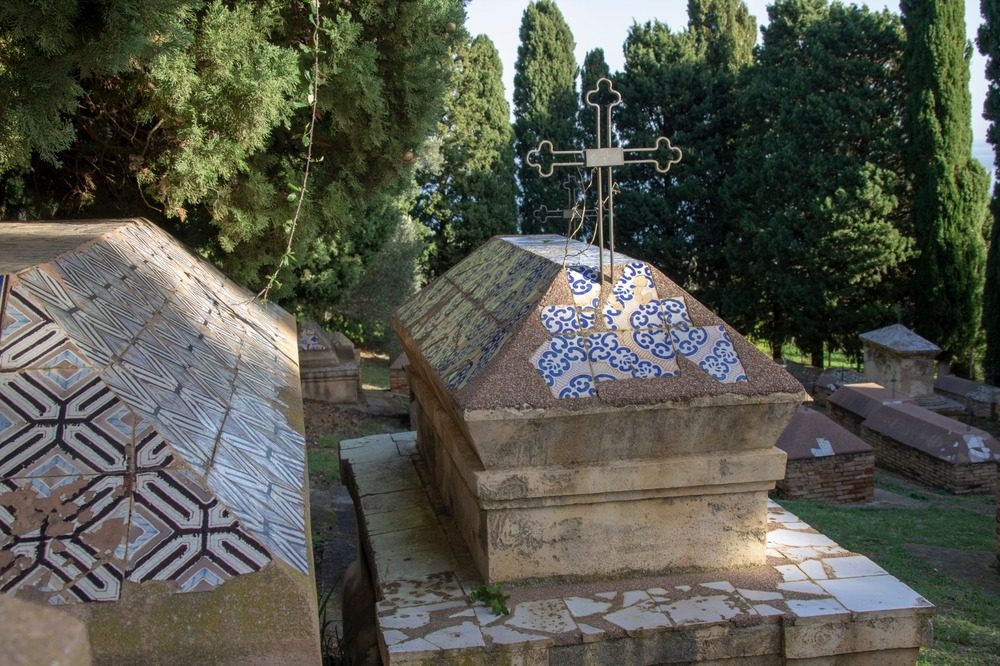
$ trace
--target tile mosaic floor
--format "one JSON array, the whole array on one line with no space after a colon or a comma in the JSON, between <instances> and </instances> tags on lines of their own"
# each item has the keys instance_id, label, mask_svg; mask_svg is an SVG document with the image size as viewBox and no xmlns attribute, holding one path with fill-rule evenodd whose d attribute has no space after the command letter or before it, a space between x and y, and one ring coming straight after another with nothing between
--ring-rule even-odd
<instances>
[{"instance_id":1,"label":"tile mosaic floor","mask_svg":"<svg viewBox=\"0 0 1000 666\"><path fill-rule=\"evenodd\" d=\"M234 576L263 568L275 556L302 573L308 572L303 490L305 467L303 435L288 426L283 391L297 392L297 360L283 352L279 311L250 303L246 294L153 225L138 221L79 250L0 279L0 477L0 591L15 591L29 586L47 595L51 603L117 599L121 581L172 580L181 592L207 590ZM48 506L62 519L56 526L33 507Z\"/></svg>"},{"instance_id":2,"label":"tile mosaic floor","mask_svg":"<svg viewBox=\"0 0 1000 666\"><path fill-rule=\"evenodd\" d=\"M768 506L767 565L718 573L675 575L644 578L639 586L627 580L561 585L506 586L510 615L496 615L468 597L481 582L448 522L429 509L414 514L413 507L431 503L413 467L418 458L413 449L415 433L398 433L342 442L342 456L351 463L363 510L362 529L368 533L380 600L377 604L378 635L389 664L418 662L421 658L455 664L472 651L553 647L688 630L726 622L737 628L781 621L804 632L817 623L905 622L899 618L928 617L934 606L866 557L845 550L772 501ZM387 489L368 471L405 468L409 465L410 473L396 473L398 483ZM405 525L396 525L380 516L411 515ZM885 641L903 643L914 638L887 633Z\"/></svg>"}]
</instances>

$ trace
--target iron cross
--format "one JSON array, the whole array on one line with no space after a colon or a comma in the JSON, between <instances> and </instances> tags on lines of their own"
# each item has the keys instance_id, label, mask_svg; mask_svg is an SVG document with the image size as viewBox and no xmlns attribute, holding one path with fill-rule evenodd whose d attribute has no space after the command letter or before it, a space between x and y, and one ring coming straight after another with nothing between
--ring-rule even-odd
<instances>
[{"instance_id":1,"label":"iron cross","mask_svg":"<svg viewBox=\"0 0 1000 666\"><path fill-rule=\"evenodd\" d=\"M611 269L614 272L614 192L613 167L635 164L653 164L658 173L667 173L672 165L682 161L682 151L673 146L668 138L663 136L658 137L652 147L640 148L613 146L612 110L622 102L621 96L608 78L600 78L593 90L588 91L585 97L586 104L595 109L596 147L573 150L555 150L550 140L542 140L536 148L529 151L526 157L527 164L536 168L542 177L551 177L555 167L590 168L597 176L597 234L600 251L600 275L604 275L604 227L605 211L608 221L608 234Z\"/></svg>"}]
</instances>

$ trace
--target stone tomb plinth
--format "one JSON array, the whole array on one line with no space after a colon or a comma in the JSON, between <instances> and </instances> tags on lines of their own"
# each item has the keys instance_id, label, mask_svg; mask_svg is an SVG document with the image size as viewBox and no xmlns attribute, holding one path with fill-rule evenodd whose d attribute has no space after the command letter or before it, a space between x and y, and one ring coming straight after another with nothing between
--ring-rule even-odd
<instances>
[{"instance_id":1,"label":"stone tomb plinth","mask_svg":"<svg viewBox=\"0 0 1000 666\"><path fill-rule=\"evenodd\" d=\"M654 664L730 664L734 666L841 665L913 666L920 647L931 643L933 605L868 558L846 550L773 502L765 504L765 559L759 565L711 571L609 578L571 583L544 581L529 585L503 584L508 614L500 615L470 597L483 582L452 518L440 509L440 498L415 441L416 433L400 433L343 441L340 446L348 484L360 508L359 539L374 578L376 635L382 662L385 666L486 664L528 666L595 664L634 666Z\"/></svg>"},{"instance_id":2,"label":"stone tomb plinth","mask_svg":"<svg viewBox=\"0 0 1000 666\"><path fill-rule=\"evenodd\" d=\"M340 332L329 333L316 322L308 322L300 327L298 340L299 348L300 375L303 398L332 403L356 403L361 395L360 354L349 339Z\"/></svg>"},{"instance_id":3,"label":"stone tomb plinth","mask_svg":"<svg viewBox=\"0 0 1000 666\"><path fill-rule=\"evenodd\" d=\"M898 323L861 334L864 353L865 375L867 379L890 389L901 396L916 397L932 395L934 391L934 373L936 366L935 359L941 350L938 346Z\"/></svg>"},{"instance_id":4,"label":"stone tomb plinth","mask_svg":"<svg viewBox=\"0 0 1000 666\"><path fill-rule=\"evenodd\" d=\"M773 445L806 394L794 379L659 271L618 254L614 273L598 276L598 250L557 236L496 237L398 309L392 323L409 357L411 389L417 404L418 446L480 574L488 583L545 578L589 578L644 573L759 565L765 561L767 493L784 474L785 454Z\"/></svg>"}]
</instances>

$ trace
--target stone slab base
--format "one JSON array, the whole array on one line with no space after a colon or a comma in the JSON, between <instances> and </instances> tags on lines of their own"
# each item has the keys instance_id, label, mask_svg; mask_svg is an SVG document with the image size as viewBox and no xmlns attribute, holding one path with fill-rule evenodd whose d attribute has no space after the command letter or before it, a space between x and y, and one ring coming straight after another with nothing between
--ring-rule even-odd
<instances>
[{"instance_id":1,"label":"stone slab base","mask_svg":"<svg viewBox=\"0 0 1000 666\"><path fill-rule=\"evenodd\" d=\"M920 646L930 644L932 604L867 558L847 551L774 503L769 503L765 565L705 572L636 578L627 577L568 584L503 585L510 614L498 616L469 596L482 582L472 558L429 480L429 472L417 451L413 432L343 441L340 445L346 480L358 506L361 546L373 575L379 647L384 664L631 664L868 665L913 665Z\"/></svg>"}]
</instances>

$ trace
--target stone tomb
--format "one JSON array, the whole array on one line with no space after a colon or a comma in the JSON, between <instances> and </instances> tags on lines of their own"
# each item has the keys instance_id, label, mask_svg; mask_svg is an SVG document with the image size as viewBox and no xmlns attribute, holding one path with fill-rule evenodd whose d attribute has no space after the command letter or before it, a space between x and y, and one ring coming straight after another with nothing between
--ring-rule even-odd
<instances>
[{"instance_id":1,"label":"stone tomb","mask_svg":"<svg viewBox=\"0 0 1000 666\"><path fill-rule=\"evenodd\" d=\"M1000 400L1000 388L980 383L967 379L948 374L942 374L934 381L934 391L939 395L955 401L964 407L963 411L974 415L980 418L994 418L997 414L997 407Z\"/></svg>"},{"instance_id":2,"label":"stone tomb","mask_svg":"<svg viewBox=\"0 0 1000 666\"><path fill-rule=\"evenodd\" d=\"M779 498L820 500L842 503L869 502L874 499L875 473L875 456L872 446L816 410L802 406L777 441L777 446L788 455L785 478L777 482L776 494Z\"/></svg>"},{"instance_id":3,"label":"stone tomb","mask_svg":"<svg viewBox=\"0 0 1000 666\"><path fill-rule=\"evenodd\" d=\"M1000 443L990 434L954 419L931 411L909 400L892 399L892 392L875 384L846 385L830 396L827 409L833 419L857 434L874 448L878 465L920 481L958 494L973 493L989 493L994 492L997 462L1000 458Z\"/></svg>"},{"instance_id":4,"label":"stone tomb","mask_svg":"<svg viewBox=\"0 0 1000 666\"><path fill-rule=\"evenodd\" d=\"M0 592L58 606L85 623L96 663L188 664L319 663L319 638L309 530L302 413L294 319L274 305L264 306L145 219L81 223L2 223L0 232Z\"/></svg>"},{"instance_id":5,"label":"stone tomb","mask_svg":"<svg viewBox=\"0 0 1000 666\"><path fill-rule=\"evenodd\" d=\"M941 350L938 346L898 323L861 334L864 353L865 376L869 381L877 383L900 395L913 398L932 395L934 390L935 359Z\"/></svg>"},{"instance_id":6,"label":"stone tomb","mask_svg":"<svg viewBox=\"0 0 1000 666\"><path fill-rule=\"evenodd\" d=\"M595 248L557 236L496 237L398 309L393 324L409 358L411 389L417 402L418 445L483 577L488 583L550 577L587 577L752 565L764 562L767 493L783 475L785 455L773 444L806 394L794 379L667 278L647 265L618 254L614 276L598 277L599 254Z\"/></svg>"},{"instance_id":7,"label":"stone tomb","mask_svg":"<svg viewBox=\"0 0 1000 666\"><path fill-rule=\"evenodd\" d=\"M360 354L349 339L338 331L331 335L317 323L310 321L301 326L298 339L301 383L303 398L332 403L357 403L361 394Z\"/></svg>"}]
</instances>

